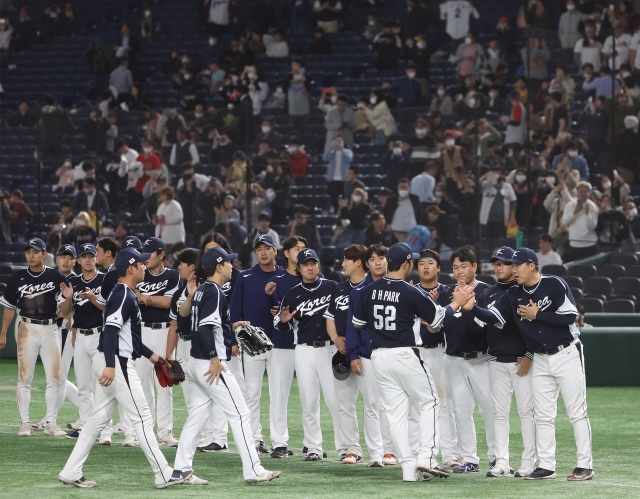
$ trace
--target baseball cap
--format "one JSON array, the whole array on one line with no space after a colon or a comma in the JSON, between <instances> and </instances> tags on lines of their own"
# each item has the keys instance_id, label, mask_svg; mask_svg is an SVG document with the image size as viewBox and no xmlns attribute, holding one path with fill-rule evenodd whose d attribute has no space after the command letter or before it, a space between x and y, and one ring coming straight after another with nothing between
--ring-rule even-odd
<instances>
[{"instance_id":1,"label":"baseball cap","mask_svg":"<svg viewBox=\"0 0 640 499\"><path fill-rule=\"evenodd\" d=\"M166 245L162 239L155 237L151 237L146 239L143 246L142 251L146 253L151 253L160 251L161 252L166 252Z\"/></svg>"},{"instance_id":2,"label":"baseball cap","mask_svg":"<svg viewBox=\"0 0 640 499\"><path fill-rule=\"evenodd\" d=\"M534 263L538 266L538 259L536 254L532 249L522 247L514 252L513 256L508 261L515 264L530 263L528 262Z\"/></svg>"},{"instance_id":3,"label":"baseball cap","mask_svg":"<svg viewBox=\"0 0 640 499\"><path fill-rule=\"evenodd\" d=\"M136 250L142 250L142 243L138 237L134 236L127 236L123 238L121 246L122 249L131 248L132 248Z\"/></svg>"},{"instance_id":4,"label":"baseball cap","mask_svg":"<svg viewBox=\"0 0 640 499\"><path fill-rule=\"evenodd\" d=\"M512 259L514 254L514 250L507 246L501 246L490 259L490 263L493 263L495 261L500 261L508 263L512 263L510 260Z\"/></svg>"},{"instance_id":5,"label":"baseball cap","mask_svg":"<svg viewBox=\"0 0 640 499\"><path fill-rule=\"evenodd\" d=\"M118 253L115 260L115 266L116 270L119 274L125 272L129 266L134 265L138 262L145 262L150 258L150 254L142 254L134 249L130 248L126 248Z\"/></svg>"},{"instance_id":6,"label":"baseball cap","mask_svg":"<svg viewBox=\"0 0 640 499\"><path fill-rule=\"evenodd\" d=\"M72 256L73 258L77 258L77 253L76 249L73 245L67 244L61 246L60 247L57 252L57 256L59 256L67 254Z\"/></svg>"},{"instance_id":7,"label":"baseball cap","mask_svg":"<svg viewBox=\"0 0 640 499\"><path fill-rule=\"evenodd\" d=\"M405 243L398 243L391 246L388 251L387 258L390 265L399 265L407 261L412 260L419 260L420 254L412 252L411 248Z\"/></svg>"},{"instance_id":8,"label":"baseball cap","mask_svg":"<svg viewBox=\"0 0 640 499\"><path fill-rule=\"evenodd\" d=\"M254 248L257 248L259 244L264 244L271 247L276 247L275 241L274 241L273 237L267 234L265 235L261 235L256 239L254 244Z\"/></svg>"},{"instance_id":9,"label":"baseball cap","mask_svg":"<svg viewBox=\"0 0 640 499\"><path fill-rule=\"evenodd\" d=\"M238 258L238 253L229 254L223 249L218 247L214 247L206 251L202 257L201 260L202 267L204 271L215 269L217 265L222 263L226 261L232 261Z\"/></svg>"},{"instance_id":10,"label":"baseball cap","mask_svg":"<svg viewBox=\"0 0 640 499\"><path fill-rule=\"evenodd\" d=\"M312 249L306 249L301 251L300 251L297 256L297 263L300 264L306 263L307 261L314 260L318 262L320 261L318 257L316 252Z\"/></svg>"},{"instance_id":11,"label":"baseball cap","mask_svg":"<svg viewBox=\"0 0 640 499\"><path fill-rule=\"evenodd\" d=\"M351 368L347 356L337 351L332 358L332 369L335 379L340 381L345 380L350 376Z\"/></svg>"},{"instance_id":12,"label":"baseball cap","mask_svg":"<svg viewBox=\"0 0 640 499\"><path fill-rule=\"evenodd\" d=\"M97 256L97 252L96 248L93 244L89 243L84 243L80 245L79 257L87 253L91 253L93 256Z\"/></svg>"},{"instance_id":13,"label":"baseball cap","mask_svg":"<svg viewBox=\"0 0 640 499\"><path fill-rule=\"evenodd\" d=\"M45 251L46 253L46 246L43 240L38 238L33 238L28 241L28 242L25 247L25 251L30 248L32 248L38 251Z\"/></svg>"}]
</instances>

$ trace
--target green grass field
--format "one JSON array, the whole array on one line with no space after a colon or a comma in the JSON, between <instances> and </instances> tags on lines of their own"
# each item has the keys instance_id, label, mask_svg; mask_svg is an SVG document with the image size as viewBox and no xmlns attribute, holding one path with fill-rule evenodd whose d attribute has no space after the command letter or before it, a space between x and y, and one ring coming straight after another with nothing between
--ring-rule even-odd
<instances>
[{"instance_id":1,"label":"green grass field","mask_svg":"<svg viewBox=\"0 0 640 499\"><path fill-rule=\"evenodd\" d=\"M17 437L19 420L15 403L16 361L1 360L0 365L0 452L4 470L0 477L0 498L39 498L80 497L103 498L164 496L234 498L365 497L387 498L431 496L441 498L577 498L584 499L610 497L618 498L640 498L640 473L635 458L640 445L640 388L591 388L588 392L589 413L593 429L596 478L591 482L569 483L563 478L575 467L575 450L572 431L561 402L557 425L558 447L557 451L558 479L544 482L527 482L513 478L486 478L484 474L488 467L485 444L480 441L481 473L463 476L455 475L446 480L433 479L430 483L402 483L400 468L370 469L363 465L349 466L339 464L333 451L324 462L308 463L301 459L302 433L300 408L297 385L292 388L289 410L290 445L297 455L281 460L262 458L266 469L279 469L284 472L277 481L257 486L245 486L242 477L240 460L233 443L229 454L196 454L194 465L197 476L210 480L211 485L201 487L179 486L162 491L154 489L151 470L141 450L121 447L122 436L115 436L112 447L95 446L84 468L85 476L98 482L98 489L82 490L61 485L56 478L72 449L73 440L49 438L35 431L30 438ZM36 422L45 414L43 366L37 365L32 396L31 419ZM174 434L179 435L186 413L181 388L174 390ZM522 450L515 406L512 410L511 455L518 456ZM323 404L322 418L325 449L333 440L329 412ZM77 418L77 409L67 401L59 422L62 427ZM263 397L262 419L268 444L268 397ZM478 435L484 440L484 425L478 416L476 422ZM163 449L169 463L173 464L175 449ZM520 463L512 457L512 466ZM268 393L266 380L263 394Z\"/></svg>"}]
</instances>

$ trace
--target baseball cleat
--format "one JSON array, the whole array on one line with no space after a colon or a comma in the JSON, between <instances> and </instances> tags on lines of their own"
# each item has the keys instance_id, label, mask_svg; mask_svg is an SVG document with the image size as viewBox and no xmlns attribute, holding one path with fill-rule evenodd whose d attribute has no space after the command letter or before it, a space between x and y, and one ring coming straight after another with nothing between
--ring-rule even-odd
<instances>
[{"instance_id":1,"label":"baseball cleat","mask_svg":"<svg viewBox=\"0 0 640 499\"><path fill-rule=\"evenodd\" d=\"M457 467L461 465L461 464L458 459L454 458L449 460L448 460L443 463L443 466L445 469L452 470Z\"/></svg>"},{"instance_id":2,"label":"baseball cleat","mask_svg":"<svg viewBox=\"0 0 640 499\"><path fill-rule=\"evenodd\" d=\"M57 438L63 438L67 437L67 433L63 430L54 422L52 423L48 423L45 428L44 433L45 435L49 436L53 436Z\"/></svg>"},{"instance_id":3,"label":"baseball cleat","mask_svg":"<svg viewBox=\"0 0 640 499\"><path fill-rule=\"evenodd\" d=\"M159 441L159 447L177 447L179 443L178 439L176 439L173 435L171 431L169 431L160 436Z\"/></svg>"},{"instance_id":4,"label":"baseball cleat","mask_svg":"<svg viewBox=\"0 0 640 499\"><path fill-rule=\"evenodd\" d=\"M504 467L500 465L494 465L486 474L487 477L499 477L508 476L511 474L506 471Z\"/></svg>"},{"instance_id":5,"label":"baseball cleat","mask_svg":"<svg viewBox=\"0 0 640 499\"><path fill-rule=\"evenodd\" d=\"M256 450L258 453L259 454L267 454L270 452L269 451L264 441L261 440L257 446L256 445Z\"/></svg>"},{"instance_id":6,"label":"baseball cleat","mask_svg":"<svg viewBox=\"0 0 640 499\"><path fill-rule=\"evenodd\" d=\"M23 437L29 437L33 428L31 424L28 422L21 422L20 428L18 432L18 436Z\"/></svg>"},{"instance_id":7,"label":"baseball cleat","mask_svg":"<svg viewBox=\"0 0 640 499\"><path fill-rule=\"evenodd\" d=\"M383 457L383 462L384 466L394 466L397 464L397 460L395 455L393 454L385 454Z\"/></svg>"},{"instance_id":8,"label":"baseball cleat","mask_svg":"<svg viewBox=\"0 0 640 499\"><path fill-rule=\"evenodd\" d=\"M273 458L285 458L289 456L288 448L284 447L278 447L272 451L270 457Z\"/></svg>"},{"instance_id":9,"label":"baseball cleat","mask_svg":"<svg viewBox=\"0 0 640 499\"><path fill-rule=\"evenodd\" d=\"M184 483L187 480L194 474L192 470L183 471L179 470L174 470L172 475L168 482L158 483L154 486L159 489L163 489L171 486Z\"/></svg>"},{"instance_id":10,"label":"baseball cleat","mask_svg":"<svg viewBox=\"0 0 640 499\"><path fill-rule=\"evenodd\" d=\"M341 453L340 458L339 457L340 462L345 461L343 460L347 457L347 453Z\"/></svg>"},{"instance_id":11,"label":"baseball cleat","mask_svg":"<svg viewBox=\"0 0 640 499\"><path fill-rule=\"evenodd\" d=\"M419 482L429 482L431 479L430 475L426 473L421 472L417 472L415 480L407 480L403 479L404 482L410 482L408 483Z\"/></svg>"},{"instance_id":12,"label":"baseball cleat","mask_svg":"<svg viewBox=\"0 0 640 499\"><path fill-rule=\"evenodd\" d=\"M192 474L190 478L186 479L183 483L185 485L209 485L209 481L198 477L193 474Z\"/></svg>"},{"instance_id":13,"label":"baseball cleat","mask_svg":"<svg viewBox=\"0 0 640 499\"><path fill-rule=\"evenodd\" d=\"M138 444L135 435L127 435L124 440L122 444L122 447L136 447Z\"/></svg>"},{"instance_id":14,"label":"baseball cleat","mask_svg":"<svg viewBox=\"0 0 640 499\"><path fill-rule=\"evenodd\" d=\"M553 471L541 468L536 468L535 470L528 474L524 476L524 480L534 480L551 479L555 479L557 475L555 471Z\"/></svg>"},{"instance_id":15,"label":"baseball cleat","mask_svg":"<svg viewBox=\"0 0 640 499\"><path fill-rule=\"evenodd\" d=\"M316 453L308 453L307 457L304 459L307 461L320 461L323 459Z\"/></svg>"},{"instance_id":16,"label":"baseball cleat","mask_svg":"<svg viewBox=\"0 0 640 499\"><path fill-rule=\"evenodd\" d=\"M302 457L307 457L308 451L308 449L305 445L302 450Z\"/></svg>"},{"instance_id":17,"label":"baseball cleat","mask_svg":"<svg viewBox=\"0 0 640 499\"><path fill-rule=\"evenodd\" d=\"M121 423L116 424L118 425L114 425L112 426L113 434L124 434L125 432L124 425Z\"/></svg>"},{"instance_id":18,"label":"baseball cleat","mask_svg":"<svg viewBox=\"0 0 640 499\"><path fill-rule=\"evenodd\" d=\"M532 473L533 471L533 469L532 468L528 468L524 467L516 471L514 476L519 478L523 478L528 474Z\"/></svg>"},{"instance_id":19,"label":"baseball cleat","mask_svg":"<svg viewBox=\"0 0 640 499\"><path fill-rule=\"evenodd\" d=\"M197 450L202 450L200 449L206 447L212 443L212 440L209 438L205 437L201 437L198 442L197 446Z\"/></svg>"},{"instance_id":20,"label":"baseball cleat","mask_svg":"<svg viewBox=\"0 0 640 499\"><path fill-rule=\"evenodd\" d=\"M461 465L453 469L454 474L455 473L471 473L478 472L479 470L479 465L477 464L472 463L468 462L466 462Z\"/></svg>"},{"instance_id":21,"label":"baseball cleat","mask_svg":"<svg viewBox=\"0 0 640 499\"><path fill-rule=\"evenodd\" d=\"M495 459L492 461L490 461L490 469L491 469L496 466L496 464L497 460Z\"/></svg>"},{"instance_id":22,"label":"baseball cleat","mask_svg":"<svg viewBox=\"0 0 640 499\"><path fill-rule=\"evenodd\" d=\"M573 472L567 478L568 481L584 481L589 480L595 477L595 473L593 469L575 468Z\"/></svg>"},{"instance_id":23,"label":"baseball cleat","mask_svg":"<svg viewBox=\"0 0 640 499\"><path fill-rule=\"evenodd\" d=\"M72 432L66 434L66 438L72 439L76 439L78 438L80 434L80 430L76 430Z\"/></svg>"},{"instance_id":24,"label":"baseball cleat","mask_svg":"<svg viewBox=\"0 0 640 499\"><path fill-rule=\"evenodd\" d=\"M256 484L262 482L270 481L277 478L281 475L281 471L271 471L265 470L263 473L253 478L247 479L244 481L248 484Z\"/></svg>"},{"instance_id":25,"label":"baseball cleat","mask_svg":"<svg viewBox=\"0 0 640 499\"><path fill-rule=\"evenodd\" d=\"M379 458L375 459L371 459L368 464L368 467L373 468L375 468L380 467L380 468L384 467L384 465L382 461L382 458Z\"/></svg>"},{"instance_id":26,"label":"baseball cleat","mask_svg":"<svg viewBox=\"0 0 640 499\"><path fill-rule=\"evenodd\" d=\"M229 452L229 449L227 445L221 446L218 444L214 442L200 449L203 452L208 452L206 453L215 452Z\"/></svg>"},{"instance_id":27,"label":"baseball cleat","mask_svg":"<svg viewBox=\"0 0 640 499\"><path fill-rule=\"evenodd\" d=\"M82 428L81 427L78 423L78 421L77 421L73 423L69 423L66 425L68 429L74 430L78 430Z\"/></svg>"},{"instance_id":28,"label":"baseball cleat","mask_svg":"<svg viewBox=\"0 0 640 499\"><path fill-rule=\"evenodd\" d=\"M291 449L287 447L287 452L289 456L293 456L294 455L294 451Z\"/></svg>"},{"instance_id":29,"label":"baseball cleat","mask_svg":"<svg viewBox=\"0 0 640 499\"><path fill-rule=\"evenodd\" d=\"M44 419L33 425L31 425L32 431L44 431L44 430L46 426L46 419L45 421Z\"/></svg>"},{"instance_id":30,"label":"baseball cleat","mask_svg":"<svg viewBox=\"0 0 640 499\"><path fill-rule=\"evenodd\" d=\"M101 445L106 446L110 446L112 443L111 436L109 435L100 435L98 439L98 444Z\"/></svg>"},{"instance_id":31,"label":"baseball cleat","mask_svg":"<svg viewBox=\"0 0 640 499\"><path fill-rule=\"evenodd\" d=\"M77 480L73 480L67 479L59 475L58 478L59 481L66 485L71 485L80 488L93 488L97 487L97 483L93 481L88 480L83 476Z\"/></svg>"},{"instance_id":32,"label":"baseball cleat","mask_svg":"<svg viewBox=\"0 0 640 499\"><path fill-rule=\"evenodd\" d=\"M347 465L354 464L358 464L362 463L363 458L362 457L358 455L353 453L348 453L342 461L343 464L349 464Z\"/></svg>"},{"instance_id":33,"label":"baseball cleat","mask_svg":"<svg viewBox=\"0 0 640 499\"><path fill-rule=\"evenodd\" d=\"M417 464L416 469L421 472L427 473L436 477L441 478L447 478L451 475L447 470L437 465L432 467L425 465Z\"/></svg>"}]
</instances>

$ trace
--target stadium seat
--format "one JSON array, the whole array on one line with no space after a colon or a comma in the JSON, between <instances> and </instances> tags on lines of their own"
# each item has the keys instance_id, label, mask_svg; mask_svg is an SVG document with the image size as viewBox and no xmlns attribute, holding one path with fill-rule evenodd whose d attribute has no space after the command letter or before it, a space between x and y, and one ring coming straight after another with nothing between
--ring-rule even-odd
<instances>
[{"instance_id":1,"label":"stadium seat","mask_svg":"<svg viewBox=\"0 0 640 499\"><path fill-rule=\"evenodd\" d=\"M570 288L570 289L574 298L574 300L579 300L583 298L584 296L582 289L578 288L572 288L574 287Z\"/></svg>"},{"instance_id":2,"label":"stadium seat","mask_svg":"<svg viewBox=\"0 0 640 499\"><path fill-rule=\"evenodd\" d=\"M582 279L586 279L597 275L597 269L595 265L576 265L569 267L569 275L578 276L582 278Z\"/></svg>"},{"instance_id":3,"label":"stadium seat","mask_svg":"<svg viewBox=\"0 0 640 499\"><path fill-rule=\"evenodd\" d=\"M605 313L636 313L636 307L635 303L631 300L627 299L614 299L608 300L605 304Z\"/></svg>"},{"instance_id":4,"label":"stadium seat","mask_svg":"<svg viewBox=\"0 0 640 499\"><path fill-rule=\"evenodd\" d=\"M443 273L439 275L439 281L440 283L448 286L455 285L456 281L452 275L452 274L447 273Z\"/></svg>"},{"instance_id":5,"label":"stadium seat","mask_svg":"<svg viewBox=\"0 0 640 499\"><path fill-rule=\"evenodd\" d=\"M604 313L604 304L602 300L597 298L582 298L576 302L584 307L586 312L589 313Z\"/></svg>"},{"instance_id":6,"label":"stadium seat","mask_svg":"<svg viewBox=\"0 0 640 499\"><path fill-rule=\"evenodd\" d=\"M640 278L632 277L621 277L614 282L611 298L619 298L622 296L631 296L635 297L636 305L640 300Z\"/></svg>"},{"instance_id":7,"label":"stadium seat","mask_svg":"<svg viewBox=\"0 0 640 499\"><path fill-rule=\"evenodd\" d=\"M564 276L562 277L567 283L571 289L576 288L583 289L583 284L584 286L583 280L581 277L575 276Z\"/></svg>"},{"instance_id":8,"label":"stadium seat","mask_svg":"<svg viewBox=\"0 0 640 499\"><path fill-rule=\"evenodd\" d=\"M542 273L547 274L559 276L563 277L569 275L568 267L564 264L560 265L553 264L544 266L541 270Z\"/></svg>"},{"instance_id":9,"label":"stadium seat","mask_svg":"<svg viewBox=\"0 0 640 499\"><path fill-rule=\"evenodd\" d=\"M599 276L609 277L613 282L620 277L623 277L627 275L625 267L623 265L615 264L609 264L607 265L599 266L597 270Z\"/></svg>"},{"instance_id":10,"label":"stadium seat","mask_svg":"<svg viewBox=\"0 0 640 499\"><path fill-rule=\"evenodd\" d=\"M626 276L631 277L639 277L640 279L640 265L634 265L626 268Z\"/></svg>"},{"instance_id":11,"label":"stadium seat","mask_svg":"<svg viewBox=\"0 0 640 499\"><path fill-rule=\"evenodd\" d=\"M639 263L637 254L631 253L614 253L616 252L610 254L610 264L617 264L622 265L625 267L630 267Z\"/></svg>"},{"instance_id":12,"label":"stadium seat","mask_svg":"<svg viewBox=\"0 0 640 499\"><path fill-rule=\"evenodd\" d=\"M608 299L612 292L613 283L611 278L602 276L594 276L596 277L591 277L585 280L583 290L586 297L595 297L597 298L604 297L605 300Z\"/></svg>"}]
</instances>

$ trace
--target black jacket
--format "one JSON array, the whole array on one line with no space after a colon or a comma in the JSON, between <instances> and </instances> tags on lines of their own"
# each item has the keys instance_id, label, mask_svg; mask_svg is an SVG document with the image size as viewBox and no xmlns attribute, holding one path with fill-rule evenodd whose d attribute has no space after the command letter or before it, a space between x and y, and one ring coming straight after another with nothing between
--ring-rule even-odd
<instances>
[{"instance_id":1,"label":"black jacket","mask_svg":"<svg viewBox=\"0 0 640 499\"><path fill-rule=\"evenodd\" d=\"M389 197L385 206L383 214L384 214L387 224L389 225L392 223L394 214L398 207L399 202L399 198L397 194ZM424 215L421 211L420 204L418 196L413 194L409 194L414 211L417 224L420 225L424 225L423 221Z\"/></svg>"}]
</instances>

